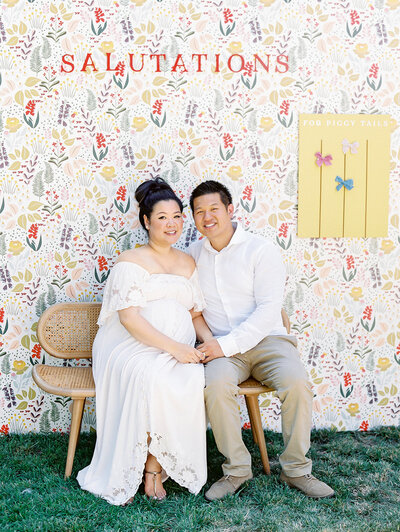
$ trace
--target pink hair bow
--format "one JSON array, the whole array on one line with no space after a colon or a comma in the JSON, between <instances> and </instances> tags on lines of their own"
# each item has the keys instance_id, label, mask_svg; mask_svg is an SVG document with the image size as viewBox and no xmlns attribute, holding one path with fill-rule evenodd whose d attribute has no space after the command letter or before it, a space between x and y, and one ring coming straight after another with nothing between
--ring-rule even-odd
<instances>
[{"instance_id":1,"label":"pink hair bow","mask_svg":"<svg viewBox=\"0 0 400 532\"><path fill-rule=\"evenodd\" d=\"M343 153L345 154L350 150L351 153L353 154L357 153L359 147L359 143L357 142L350 143L348 140L349 139L343 139L342 142Z\"/></svg>"},{"instance_id":2,"label":"pink hair bow","mask_svg":"<svg viewBox=\"0 0 400 532\"><path fill-rule=\"evenodd\" d=\"M324 158L320 152L316 152L318 153L315 153L316 160L316 164L320 167L321 167L323 163L325 166L329 166L332 165L331 159L332 161L332 156L330 155L326 155Z\"/></svg>"}]
</instances>

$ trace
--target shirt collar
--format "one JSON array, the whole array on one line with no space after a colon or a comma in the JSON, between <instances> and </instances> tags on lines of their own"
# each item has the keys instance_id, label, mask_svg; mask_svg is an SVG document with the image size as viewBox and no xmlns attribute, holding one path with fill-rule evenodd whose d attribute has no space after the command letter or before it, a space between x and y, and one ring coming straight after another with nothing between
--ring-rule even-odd
<instances>
[{"instance_id":1,"label":"shirt collar","mask_svg":"<svg viewBox=\"0 0 400 532\"><path fill-rule=\"evenodd\" d=\"M233 226L235 230L233 235L227 246L224 247L221 251L225 250L229 248L234 245L238 244L246 240L246 232L238 222L233 222ZM203 244L204 248L210 252L215 253L220 253L213 248L208 238L206 237Z\"/></svg>"}]
</instances>

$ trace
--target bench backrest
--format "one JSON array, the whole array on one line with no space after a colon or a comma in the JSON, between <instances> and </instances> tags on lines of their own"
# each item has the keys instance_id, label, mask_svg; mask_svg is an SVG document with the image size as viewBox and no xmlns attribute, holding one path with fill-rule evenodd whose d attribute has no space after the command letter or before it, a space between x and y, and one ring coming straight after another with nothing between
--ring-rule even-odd
<instances>
[{"instance_id":1,"label":"bench backrest","mask_svg":"<svg viewBox=\"0 0 400 532\"><path fill-rule=\"evenodd\" d=\"M92 354L92 345L98 329L97 322L101 307L101 303L60 303L52 306L45 311L39 320L37 333L39 342L46 352L55 357L64 359L79 358L91 358Z\"/></svg>"},{"instance_id":2,"label":"bench backrest","mask_svg":"<svg viewBox=\"0 0 400 532\"><path fill-rule=\"evenodd\" d=\"M60 303L52 306L45 311L41 317L38 324L38 338L40 343L44 350L53 356L59 358L67 359L76 358L91 358L92 354L92 345L98 329L97 322L101 307L101 303ZM287 330L288 334L290 333L290 321L284 309L282 309L282 317L283 323Z\"/></svg>"}]
</instances>

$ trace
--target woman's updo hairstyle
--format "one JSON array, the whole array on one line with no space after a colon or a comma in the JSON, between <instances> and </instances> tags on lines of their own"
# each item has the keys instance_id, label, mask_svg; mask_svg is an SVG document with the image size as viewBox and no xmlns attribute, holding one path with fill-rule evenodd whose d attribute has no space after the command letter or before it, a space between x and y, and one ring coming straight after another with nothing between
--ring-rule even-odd
<instances>
[{"instance_id":1,"label":"woman's updo hairstyle","mask_svg":"<svg viewBox=\"0 0 400 532\"><path fill-rule=\"evenodd\" d=\"M143 182L137 189L135 193L135 197L139 204L139 219L143 228L147 231L144 221L144 216L145 214L149 220L154 206L157 202L165 200L174 200L178 205L181 212L183 211L183 206L182 202L169 185L169 184L160 177L156 177L155 179Z\"/></svg>"}]
</instances>

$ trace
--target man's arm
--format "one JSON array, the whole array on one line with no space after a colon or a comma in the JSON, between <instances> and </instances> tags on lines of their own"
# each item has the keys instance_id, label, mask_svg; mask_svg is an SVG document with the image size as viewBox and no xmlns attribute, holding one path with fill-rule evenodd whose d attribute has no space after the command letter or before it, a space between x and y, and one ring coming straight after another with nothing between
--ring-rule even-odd
<instances>
[{"instance_id":1,"label":"man's arm","mask_svg":"<svg viewBox=\"0 0 400 532\"><path fill-rule=\"evenodd\" d=\"M250 316L228 334L217 339L205 342L197 348L208 356L204 362L223 356L232 356L238 353L243 353L254 347L274 329L281 314L286 276L285 269L281 256L277 248L272 245L267 245L260 253L255 265L254 278L254 294L256 302L256 307Z\"/></svg>"}]
</instances>

